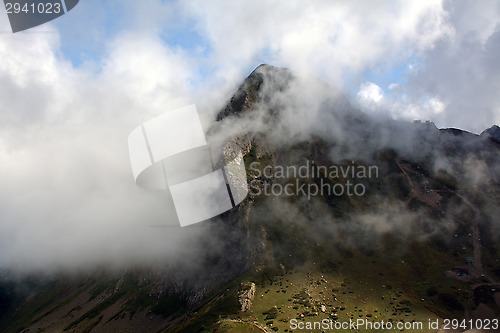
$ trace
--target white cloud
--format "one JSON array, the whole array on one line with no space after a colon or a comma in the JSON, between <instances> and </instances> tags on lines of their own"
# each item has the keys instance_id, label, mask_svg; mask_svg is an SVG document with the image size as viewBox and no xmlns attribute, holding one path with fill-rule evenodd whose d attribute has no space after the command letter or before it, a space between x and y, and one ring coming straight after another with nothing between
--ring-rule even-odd
<instances>
[{"instance_id":1,"label":"white cloud","mask_svg":"<svg viewBox=\"0 0 500 333\"><path fill-rule=\"evenodd\" d=\"M430 109L436 114L442 113L445 109L445 105L439 98L435 97L430 99L429 98L428 104L427 104L429 108Z\"/></svg>"},{"instance_id":2,"label":"white cloud","mask_svg":"<svg viewBox=\"0 0 500 333\"><path fill-rule=\"evenodd\" d=\"M169 49L157 39L140 35L128 34L109 41L105 64L98 73L85 67L76 69L59 56L60 39L57 33L4 34L0 39L0 129L0 265L21 268L81 267L87 264L153 260L159 256L172 257L196 247L187 245L196 239L204 228L186 230L149 228L148 225L177 225L177 219L171 215L174 211L164 196L142 190L135 186L130 168L127 147L127 137L130 131L152 114L158 114L189 100L189 59L176 50Z\"/></svg>"},{"instance_id":3,"label":"white cloud","mask_svg":"<svg viewBox=\"0 0 500 333\"><path fill-rule=\"evenodd\" d=\"M445 7L449 13L448 18L453 28L454 33L438 41L433 49L428 50L425 54L425 61L419 65L419 70L410 74L405 90L407 101L413 104L418 104L428 96L433 96L439 100L432 118L439 126L448 127L457 127L476 132L480 132L496 123L500 124L500 102L498 98L498 92L500 88L500 73L497 61L500 57L500 4L496 1L483 1L479 4L468 2L448 1Z\"/></svg>"},{"instance_id":4,"label":"white cloud","mask_svg":"<svg viewBox=\"0 0 500 333\"><path fill-rule=\"evenodd\" d=\"M371 82L364 82L361 86L359 91L358 94L359 99L362 104L369 107L372 104L381 102L384 97L384 93L382 89L377 85Z\"/></svg>"},{"instance_id":5,"label":"white cloud","mask_svg":"<svg viewBox=\"0 0 500 333\"><path fill-rule=\"evenodd\" d=\"M397 118L435 120L440 126L454 126L479 131L495 122L500 123L500 71L497 63L500 56L499 2L383 1L372 2L318 1L310 2L220 1L147 2L127 1L120 2L126 13L117 17L131 22L106 22L115 15L91 14L90 2L81 2L75 10L60 19L70 23L60 35L52 23L42 28L56 33L4 34L0 36L0 186L0 262L21 265L77 264L98 259L145 257L152 254L172 253L180 242L189 241L195 231L176 233L169 229L164 233L142 226L168 220L164 199L134 186L127 154L126 138L130 130L151 116L200 99L207 109L221 103L250 70L262 61L313 74L342 87L357 81L362 73L373 68L390 68L392 63L412 62L409 77L385 95L378 85L367 81L358 95ZM186 24L207 39L208 48L202 52L185 50L165 44L161 37L161 30ZM89 50L92 43L103 45L98 58L78 68L62 57L61 46L71 44L69 31L75 31ZM7 16L1 16L0 27L8 31ZM117 31L106 33L112 25L118 26Z\"/></svg>"},{"instance_id":6,"label":"white cloud","mask_svg":"<svg viewBox=\"0 0 500 333\"><path fill-rule=\"evenodd\" d=\"M109 44L109 53L105 58L102 76L104 81L114 85L120 84L115 88L120 90L147 114L158 114L189 103L189 83L193 75L194 67L190 63L189 56L179 49L171 49L164 45L160 39L152 35L141 33L126 33L119 36Z\"/></svg>"},{"instance_id":7,"label":"white cloud","mask_svg":"<svg viewBox=\"0 0 500 333\"><path fill-rule=\"evenodd\" d=\"M263 61L313 74L341 87L349 86L356 77L365 71L374 68L390 68L392 63L409 62L408 80L403 80L397 92L401 96L391 95L401 107L400 111L392 110L396 117L404 119L408 113L419 118L430 118L441 126L455 126L478 132L498 121L500 112L496 94L498 90L497 73L495 64L497 45L496 30L499 14L498 1L485 1L480 3L441 1L386 1L368 2L318 1L298 4L289 2L235 2L229 5L224 1L205 2L192 0L184 5L185 15L194 17L199 32L211 41L212 53L209 60L219 71L229 82L241 77L259 61ZM441 101L432 107L428 104L437 100Z\"/></svg>"},{"instance_id":8,"label":"white cloud","mask_svg":"<svg viewBox=\"0 0 500 333\"><path fill-rule=\"evenodd\" d=\"M395 2L391 1L368 2L319 1L302 3L257 1L249 2L234 2L228 5L227 1L216 1L208 3L203 1L186 2L185 8L188 14L195 17L199 31L210 40L213 48L212 62L224 70L234 66L244 71L254 66L257 59L264 59L272 63L315 74L337 84L344 84L345 75L353 75L371 66L382 65L415 52L430 49L441 36L451 33L446 20L446 15L440 1ZM260 56L263 51L267 56Z\"/></svg>"}]
</instances>

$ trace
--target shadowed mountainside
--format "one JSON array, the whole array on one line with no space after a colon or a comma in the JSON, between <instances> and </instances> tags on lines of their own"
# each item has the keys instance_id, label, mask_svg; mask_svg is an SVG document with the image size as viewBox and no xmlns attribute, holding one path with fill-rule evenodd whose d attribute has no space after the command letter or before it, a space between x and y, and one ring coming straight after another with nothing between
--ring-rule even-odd
<instances>
[{"instance_id":1,"label":"shadowed mountainside","mask_svg":"<svg viewBox=\"0 0 500 333\"><path fill-rule=\"evenodd\" d=\"M59 274L40 279L27 278L15 283L6 272L0 290L0 331L5 332L121 332L125 330L141 332L291 332L290 319L302 322L330 319L334 321L357 319L415 322L447 318L497 318L500 314L498 284L500 280L498 215L500 198L499 128L495 126L478 135L455 129L439 129L431 122L407 122L374 117L356 108L338 91L317 79L299 77L289 70L262 64L248 77L218 114L207 135L215 142L233 141L243 149L250 194L240 206L211 221L207 239L218 234L219 248L212 250L208 239L206 252L195 265L161 264L113 272L101 269L83 274Z\"/></svg>"}]
</instances>

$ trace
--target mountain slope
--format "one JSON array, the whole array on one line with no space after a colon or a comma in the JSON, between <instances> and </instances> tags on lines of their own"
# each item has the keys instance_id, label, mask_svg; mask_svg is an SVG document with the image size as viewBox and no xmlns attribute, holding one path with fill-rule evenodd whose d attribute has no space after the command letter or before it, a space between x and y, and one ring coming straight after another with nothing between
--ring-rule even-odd
<instances>
[{"instance_id":1,"label":"mountain slope","mask_svg":"<svg viewBox=\"0 0 500 333\"><path fill-rule=\"evenodd\" d=\"M216 117L217 121L208 132L211 139L235 141L243 150L250 194L241 205L211 222L213 233L224 236L217 251L210 251L211 243L206 239L207 251L196 267L164 266L137 268L122 272L89 274L84 277L64 275L48 279L42 291L7 304L0 328L4 332L124 332L288 332L307 322L330 319L334 322L362 319L374 321L417 323L448 318L483 318L500 316L498 285L500 278L498 216L500 212L499 144L493 134L480 136L455 129L438 129L431 123L410 123L372 117L353 106L337 91L319 80L299 77L288 70L261 64L244 82ZM404 331L423 331L415 326ZM371 331L363 326L361 332Z\"/></svg>"}]
</instances>

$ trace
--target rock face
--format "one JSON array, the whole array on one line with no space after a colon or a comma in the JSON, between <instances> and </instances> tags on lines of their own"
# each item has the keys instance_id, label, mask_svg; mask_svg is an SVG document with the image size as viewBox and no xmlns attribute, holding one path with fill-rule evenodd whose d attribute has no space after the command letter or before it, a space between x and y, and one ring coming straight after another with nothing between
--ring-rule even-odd
<instances>
[{"instance_id":1,"label":"rock face","mask_svg":"<svg viewBox=\"0 0 500 333\"><path fill-rule=\"evenodd\" d=\"M482 136L488 137L491 140L497 143L500 143L500 127L496 125L488 129L487 129L481 133L481 137Z\"/></svg>"},{"instance_id":2,"label":"rock face","mask_svg":"<svg viewBox=\"0 0 500 333\"><path fill-rule=\"evenodd\" d=\"M246 112L251 110L255 103L262 101L266 97L261 94L264 89L264 84L268 85L271 82L276 85L276 90L284 89L289 81L293 79L293 74L287 69L279 68L263 64L255 69L245 80L224 108L219 113L216 118L217 122L229 116L240 116Z\"/></svg>"},{"instance_id":3,"label":"rock face","mask_svg":"<svg viewBox=\"0 0 500 333\"><path fill-rule=\"evenodd\" d=\"M241 306L241 310L242 312L246 312L251 309L253 300L255 296L256 289L256 285L252 282L247 282L249 283L245 283L241 284L239 294L238 292L239 302Z\"/></svg>"}]
</instances>

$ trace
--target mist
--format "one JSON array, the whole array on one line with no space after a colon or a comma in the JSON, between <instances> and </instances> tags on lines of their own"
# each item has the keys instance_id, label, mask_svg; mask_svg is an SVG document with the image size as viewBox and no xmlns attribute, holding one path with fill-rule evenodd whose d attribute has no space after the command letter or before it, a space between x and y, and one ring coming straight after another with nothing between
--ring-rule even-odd
<instances>
[{"instance_id":1,"label":"mist","mask_svg":"<svg viewBox=\"0 0 500 333\"><path fill-rule=\"evenodd\" d=\"M400 3L391 15L392 2L384 2L372 9L385 17L386 26L365 17L366 8L355 4L345 7L325 2L305 6L311 15L301 16L300 25L294 17L305 9L281 4L281 10L267 10L262 2L229 9L221 1L209 6L199 2L175 3L173 9L158 1L153 1L158 14L176 11L183 21L195 20L194 29L210 46L199 45L193 49L165 42L158 30L166 24L156 16L146 24L99 35L93 40L99 57L75 60L67 53L68 31L83 34L75 27L65 30L68 18L35 29L33 34L2 35L0 42L0 182L0 267L21 272L71 270L84 270L100 266L121 268L150 263L205 268L198 260L205 252L224 253L224 231L219 220L179 229L173 205L165 193L145 190L134 184L127 148L127 137L131 130L152 117L184 105L197 104L209 142L216 148L231 140L239 140L243 148L255 140L263 153L273 153L280 164L303 159L302 152L294 152L293 145L321 139L328 145L323 160L338 163L354 160L373 162L372 150L389 148L420 161L427 157L414 141L421 139L420 132L407 121L415 119L433 119L440 128L454 126L478 132L500 121L495 91L499 78L492 69L498 49L497 8L492 1L485 5L486 25L479 19L484 15L474 10L474 20L466 22L463 17L474 5L459 5L449 2L431 1L416 5ZM292 68L292 74L265 79L260 102L244 116L227 118L217 122L216 117L243 80L261 62ZM365 71L383 72L389 61L411 63L417 70L403 74L410 84L399 83L392 90L380 83L378 94L358 94L361 88L374 87L361 78ZM401 212L401 206L390 206L382 211L366 212L359 217L358 225L379 235L395 229L409 235L408 225L393 221L392 216ZM490 169L472 156L466 160L467 181L479 185L498 179L498 169ZM477 74L472 82L466 80L470 58L460 57L464 49L473 53ZM83 26L93 1L81 5L83 16L74 21ZM277 216L287 216L289 209L278 204L274 209ZM316 218L330 216L325 206L319 205ZM95 18L93 29L105 31L106 23ZM432 168L448 170L448 159L443 159ZM437 84L436 67L441 71L446 84ZM132 19L145 10L130 10L128 18ZM250 13L248 21L235 22L243 13ZM346 127L345 119L356 120L357 127ZM8 30L7 17L1 17L0 26ZM128 1L128 9L142 6ZM467 89L479 82L483 88ZM484 46L487 55L478 52ZM466 107L458 107L466 99Z\"/></svg>"}]
</instances>

